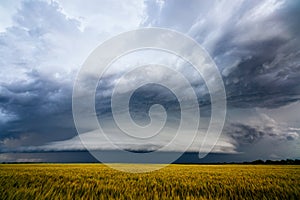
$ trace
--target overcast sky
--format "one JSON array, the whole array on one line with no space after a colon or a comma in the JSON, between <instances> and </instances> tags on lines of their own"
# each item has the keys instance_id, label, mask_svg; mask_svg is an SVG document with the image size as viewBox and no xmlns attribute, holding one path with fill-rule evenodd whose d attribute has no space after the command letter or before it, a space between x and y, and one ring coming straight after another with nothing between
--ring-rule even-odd
<instances>
[{"instance_id":1,"label":"overcast sky","mask_svg":"<svg viewBox=\"0 0 300 200\"><path fill-rule=\"evenodd\" d=\"M208 52L218 67L224 82L227 98L227 113L225 125L220 138L212 152L224 154L228 162L237 155L243 160L300 158L300 83L300 2L291 0L272 0L192 1L150 1L115 1L107 0L41 1L1 0L0 6L0 161L49 161L46 156L37 156L28 152L76 151L84 149L78 137L73 120L72 111L72 91L77 72L93 50L104 41L122 32L144 27L157 27L173 29L192 37ZM114 83L133 61L139 59L139 64L155 60L167 63L175 59L162 52L147 51L135 53L115 63L99 85L96 95L96 108L100 123L105 123L111 136L122 148L137 151L150 151L160 147L170 140L174 126L178 125L178 102L168 89L155 85L149 85L141 88L134 93L130 103L133 120L142 124L150 121L147 112L149 105L158 103L167 108L169 128L166 135L142 145L136 145L118 135L114 126L109 123L112 119L109 99L113 90ZM198 130L204 130L210 115L210 102L207 89L200 76L196 75L191 66L172 62L172 66L182 72L190 81L198 96L203 124ZM111 145L100 141L95 144L93 131L87 131L84 137L102 150L115 150ZM131 78L127 85L136 84L145 77L141 72L140 77ZM178 143L171 151L183 151L185 138L182 138L182 144ZM176 77L172 76L167 78L176 88L181 86ZM162 71L155 71L154 76L161 80L166 78ZM196 142L188 149L192 152L198 151L200 143ZM185 135L189 136L188 128ZM202 141L200 136L197 141Z\"/></svg>"}]
</instances>

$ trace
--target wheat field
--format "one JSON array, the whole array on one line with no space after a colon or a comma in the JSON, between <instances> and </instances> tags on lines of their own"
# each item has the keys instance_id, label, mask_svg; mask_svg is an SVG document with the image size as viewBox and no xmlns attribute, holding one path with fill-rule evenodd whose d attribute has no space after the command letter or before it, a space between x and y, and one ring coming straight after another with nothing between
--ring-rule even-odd
<instances>
[{"instance_id":1,"label":"wheat field","mask_svg":"<svg viewBox=\"0 0 300 200\"><path fill-rule=\"evenodd\" d=\"M267 165L172 165L157 171L139 174L133 174L117 171L101 164L2 164L0 167L0 199L135 199L241 199L300 199L300 166ZM130 167L138 169L140 165L127 165Z\"/></svg>"}]
</instances>

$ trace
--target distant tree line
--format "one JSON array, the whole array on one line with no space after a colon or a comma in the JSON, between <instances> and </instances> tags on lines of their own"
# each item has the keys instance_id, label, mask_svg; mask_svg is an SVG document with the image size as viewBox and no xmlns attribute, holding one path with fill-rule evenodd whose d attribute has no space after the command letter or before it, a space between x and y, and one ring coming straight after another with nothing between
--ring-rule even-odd
<instances>
[{"instance_id":1,"label":"distant tree line","mask_svg":"<svg viewBox=\"0 0 300 200\"><path fill-rule=\"evenodd\" d=\"M300 160L298 159L292 160L294 159L288 159L284 160L267 160L265 161L261 160L257 160L250 162L243 162L243 164L270 164L275 165L273 164L277 165L275 164L282 165L298 165L300 164Z\"/></svg>"},{"instance_id":2,"label":"distant tree line","mask_svg":"<svg viewBox=\"0 0 300 200\"><path fill-rule=\"evenodd\" d=\"M178 164L215 164L219 165L226 164L241 164L266 165L270 164L271 165L300 165L300 160L298 159L292 160L294 159L288 159L284 160L265 160L267 161L261 160L256 160L248 162L217 162L199 163L185 163L187 162L175 163ZM38 163L43 164L48 163L50 162L0 162L0 164L21 164L19 163L25 164L29 164L33 163L38 164ZM95 163L93 162L88 162L91 163ZM60 162L58 163L62 163L64 162ZM85 163L87 162L82 162ZM76 163L78 163L77 161Z\"/></svg>"}]
</instances>

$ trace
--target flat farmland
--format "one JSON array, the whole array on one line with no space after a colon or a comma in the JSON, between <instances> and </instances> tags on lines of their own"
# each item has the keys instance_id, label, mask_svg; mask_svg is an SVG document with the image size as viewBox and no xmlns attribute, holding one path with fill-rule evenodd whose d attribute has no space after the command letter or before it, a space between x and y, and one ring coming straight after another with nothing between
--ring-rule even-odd
<instances>
[{"instance_id":1,"label":"flat farmland","mask_svg":"<svg viewBox=\"0 0 300 200\"><path fill-rule=\"evenodd\" d=\"M177 165L173 164L159 170L147 173L135 174L118 171L110 168L102 164L0 164L0 199L135 199L241 199L300 199L300 166L284 165ZM126 167L137 169L142 165L136 164L128 164Z\"/></svg>"}]
</instances>

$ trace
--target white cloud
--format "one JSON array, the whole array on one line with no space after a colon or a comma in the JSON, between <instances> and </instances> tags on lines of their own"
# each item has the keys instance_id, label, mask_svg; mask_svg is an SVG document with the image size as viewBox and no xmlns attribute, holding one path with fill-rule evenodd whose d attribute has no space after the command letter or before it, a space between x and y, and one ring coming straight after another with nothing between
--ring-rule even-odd
<instances>
[{"instance_id":1,"label":"white cloud","mask_svg":"<svg viewBox=\"0 0 300 200\"><path fill-rule=\"evenodd\" d=\"M40 146L34 146L21 148L18 150L25 151L66 151L86 150L86 148L93 150L109 150L128 149L138 151L146 151L157 150L157 148L164 147L169 143L170 139L174 137L174 132L164 133L158 137L152 138L148 140L138 140L132 137L129 137L125 134L116 134L112 131L108 133L109 135L107 135L111 142L106 142L107 140L104 135L95 130L90 132L84 133L79 136L76 136L70 139L62 141L48 143L48 144ZM186 151L186 147L190 142L193 133L186 131L185 133L185 137L177 138L169 147L165 148L165 151L169 151L182 152ZM237 153L235 147L228 138L221 137L218 141L214 146L212 152L217 153ZM198 152L204 138L204 132L200 132L197 137L192 144L187 150L189 152ZM208 138L203 148L202 147L203 152L210 150L211 142Z\"/></svg>"},{"instance_id":2,"label":"white cloud","mask_svg":"<svg viewBox=\"0 0 300 200\"><path fill-rule=\"evenodd\" d=\"M249 11L248 12L241 21L250 21L254 22L263 18L267 18L283 6L285 2L282 0L270 0L268 1L262 1L255 6Z\"/></svg>"},{"instance_id":3,"label":"white cloud","mask_svg":"<svg viewBox=\"0 0 300 200\"><path fill-rule=\"evenodd\" d=\"M0 17L1 21L0 22L0 33L3 32L5 32L6 28L11 27L13 24L13 18L12 20L13 15L17 12L17 10L20 6L21 0L17 0L13 1L9 0L2 0L0 4Z\"/></svg>"},{"instance_id":4,"label":"white cloud","mask_svg":"<svg viewBox=\"0 0 300 200\"><path fill-rule=\"evenodd\" d=\"M128 30L133 29L138 27L144 16L144 12L145 6L143 1L135 1L127 0L123 1L109 0L102 1L92 0L85 1L77 0L73 1L61 0L56 1L61 5L62 11L65 14L70 18L74 18L81 22L81 30L85 31L90 29L99 33L114 34Z\"/></svg>"},{"instance_id":5,"label":"white cloud","mask_svg":"<svg viewBox=\"0 0 300 200\"><path fill-rule=\"evenodd\" d=\"M75 75L74 71L78 69L92 50L104 40L120 32L136 28L139 26L143 13L143 2L139 1L128 3L123 1L95 2L90 3L79 1L77 3L64 1L58 3L51 1L46 2L42 1L23 1L19 10L14 10L14 17L10 16L12 21L0 37L0 41L4 45L0 46L1 58L1 69L7 73L0 75L3 82L10 82L16 79L23 80L30 78L26 74L33 70L35 70L55 80L64 80L73 79Z\"/></svg>"}]
</instances>

